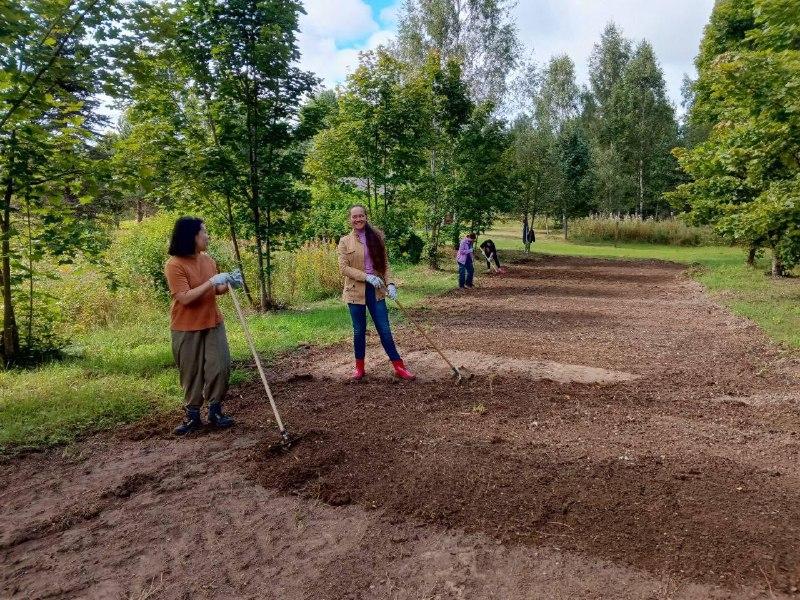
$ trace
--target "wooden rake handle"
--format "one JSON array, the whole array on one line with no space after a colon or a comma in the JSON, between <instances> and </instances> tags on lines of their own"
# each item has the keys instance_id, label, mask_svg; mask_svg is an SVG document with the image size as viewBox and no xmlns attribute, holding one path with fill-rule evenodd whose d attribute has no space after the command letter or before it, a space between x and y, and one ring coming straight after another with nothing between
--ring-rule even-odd
<instances>
[{"instance_id":1,"label":"wooden rake handle","mask_svg":"<svg viewBox=\"0 0 800 600\"><path fill-rule=\"evenodd\" d=\"M457 376L461 376L459 369L454 366L434 341L429 336L426 332L417 322L410 318L404 306L396 299L393 300L405 318L409 321L437 352L441 357L450 367Z\"/></svg>"},{"instance_id":2,"label":"wooden rake handle","mask_svg":"<svg viewBox=\"0 0 800 600\"><path fill-rule=\"evenodd\" d=\"M280 431L283 436L285 429L276 405L262 365L254 343L253 339L242 310L236 293L233 287L229 285L229 292L234 305L237 316L240 322L247 342L257 367Z\"/></svg>"}]
</instances>

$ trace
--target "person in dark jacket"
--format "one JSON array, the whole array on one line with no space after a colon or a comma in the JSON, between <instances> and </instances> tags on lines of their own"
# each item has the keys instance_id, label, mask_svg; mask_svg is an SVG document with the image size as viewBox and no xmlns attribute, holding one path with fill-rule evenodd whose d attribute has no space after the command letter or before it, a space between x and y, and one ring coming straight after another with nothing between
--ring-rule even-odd
<instances>
[{"instance_id":1,"label":"person in dark jacket","mask_svg":"<svg viewBox=\"0 0 800 600\"><path fill-rule=\"evenodd\" d=\"M500 265L496 247L494 243L491 239L487 239L480 244L480 247L483 253L484 258L486 261L488 270L500 270ZM496 264L496 269L493 268L492 261Z\"/></svg>"}]
</instances>

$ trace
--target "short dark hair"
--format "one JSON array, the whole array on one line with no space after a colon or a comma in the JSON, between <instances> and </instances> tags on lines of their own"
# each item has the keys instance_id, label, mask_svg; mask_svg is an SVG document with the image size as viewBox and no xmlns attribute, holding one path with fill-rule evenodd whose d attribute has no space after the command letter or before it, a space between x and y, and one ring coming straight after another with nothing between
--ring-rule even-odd
<instances>
[{"instance_id":1,"label":"short dark hair","mask_svg":"<svg viewBox=\"0 0 800 600\"><path fill-rule=\"evenodd\" d=\"M175 223L171 237L168 253L172 256L190 256L196 253L196 244L195 239L203 224L203 220L195 217L186 216L178 218Z\"/></svg>"},{"instance_id":2,"label":"short dark hair","mask_svg":"<svg viewBox=\"0 0 800 600\"><path fill-rule=\"evenodd\" d=\"M473 232L471 232L466 236L469 238L473 240L474 240L477 238L477 234Z\"/></svg>"}]
</instances>

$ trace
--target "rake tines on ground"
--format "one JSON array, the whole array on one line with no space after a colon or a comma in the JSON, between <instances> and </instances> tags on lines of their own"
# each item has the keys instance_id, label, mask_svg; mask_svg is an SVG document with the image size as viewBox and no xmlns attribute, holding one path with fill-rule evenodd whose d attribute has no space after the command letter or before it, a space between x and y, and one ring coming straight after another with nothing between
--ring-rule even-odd
<instances>
[{"instance_id":1,"label":"rake tines on ground","mask_svg":"<svg viewBox=\"0 0 800 600\"><path fill-rule=\"evenodd\" d=\"M284 426L275 402L268 382L244 315L234 288L230 285L229 289L232 300L250 350L252 354L263 384L279 429L281 440L269 446L268 450L273 453L288 450L295 443L299 440L301 436L289 434Z\"/></svg>"},{"instance_id":2,"label":"rake tines on ground","mask_svg":"<svg viewBox=\"0 0 800 600\"><path fill-rule=\"evenodd\" d=\"M395 298L394 302L401 311L404 316L419 332L436 351L451 369L453 373L453 377L457 384L465 380L469 380L473 377L472 373L467 372L463 365L460 369L454 365L445 355L435 342L431 339L425 330L412 319L409 317L408 313L402 304Z\"/></svg>"}]
</instances>

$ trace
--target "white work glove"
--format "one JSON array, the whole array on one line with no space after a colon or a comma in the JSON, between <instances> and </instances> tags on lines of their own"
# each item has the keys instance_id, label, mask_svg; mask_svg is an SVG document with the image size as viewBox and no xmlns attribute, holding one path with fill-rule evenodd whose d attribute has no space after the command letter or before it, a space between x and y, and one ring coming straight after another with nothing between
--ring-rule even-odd
<instances>
[{"instance_id":1,"label":"white work glove","mask_svg":"<svg viewBox=\"0 0 800 600\"><path fill-rule=\"evenodd\" d=\"M389 283L387 289L387 294L390 299L395 300L397 299L397 295L398 295L397 289L394 283Z\"/></svg>"},{"instance_id":2,"label":"white work glove","mask_svg":"<svg viewBox=\"0 0 800 600\"><path fill-rule=\"evenodd\" d=\"M241 271L237 269L228 274L226 282L230 287L237 289L243 287L243 280L242 276Z\"/></svg>"},{"instance_id":3,"label":"white work glove","mask_svg":"<svg viewBox=\"0 0 800 600\"><path fill-rule=\"evenodd\" d=\"M384 287L384 283L381 278L373 274L366 274L366 281L376 289L380 289L380 288Z\"/></svg>"},{"instance_id":4,"label":"white work glove","mask_svg":"<svg viewBox=\"0 0 800 600\"><path fill-rule=\"evenodd\" d=\"M215 286L224 285L228 283L230 275L229 273L220 273L211 277L209 281Z\"/></svg>"}]
</instances>

